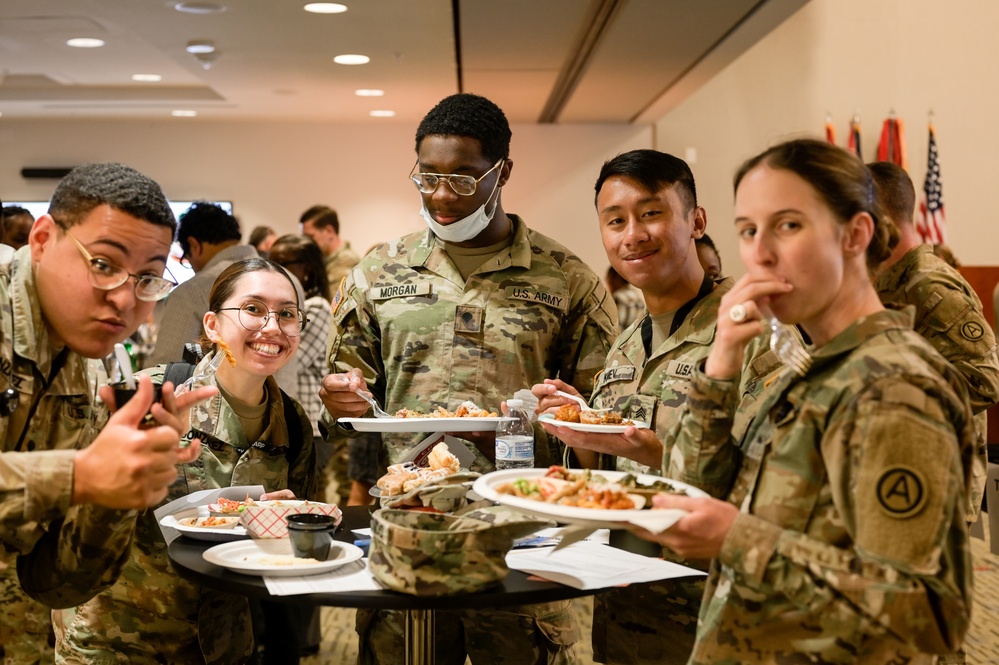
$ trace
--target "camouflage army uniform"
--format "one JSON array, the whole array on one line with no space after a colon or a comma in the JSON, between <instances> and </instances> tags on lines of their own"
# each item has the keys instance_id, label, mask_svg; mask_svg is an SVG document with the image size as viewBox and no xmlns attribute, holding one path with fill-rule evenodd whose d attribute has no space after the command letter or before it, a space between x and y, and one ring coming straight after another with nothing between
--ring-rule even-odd
<instances>
[{"instance_id":1,"label":"camouflage army uniform","mask_svg":"<svg viewBox=\"0 0 999 665\"><path fill-rule=\"evenodd\" d=\"M916 308L914 330L922 336L961 373L967 384L979 439L973 472L974 484L969 499L968 521L975 522L980 511L987 472L987 409L999 401L999 360L996 353L996 339L992 329L983 316L981 300L960 273L934 254L932 245L921 245L906 253L899 261L878 275L875 286L883 303L897 309L912 305Z\"/></svg>"},{"instance_id":2,"label":"camouflage army uniform","mask_svg":"<svg viewBox=\"0 0 999 665\"><path fill-rule=\"evenodd\" d=\"M176 663L214 663L226 665L247 661L253 644L247 598L201 587L178 576L169 563L166 545L151 508L140 514L132 555L116 584L84 605L52 614L57 636L56 663L127 663L131 664ZM219 395L191 409L189 440L197 436L202 440L203 451L199 461L183 466L164 503L196 491L229 486L262 484L268 492L290 487L298 497L314 497L316 485L315 452L308 419L301 407L288 416L302 421L303 446L290 469L285 452L289 443L282 397L274 378L268 378L268 425L256 443L246 441L239 418ZM163 365L147 371L158 384L163 378ZM210 353L199 365L196 372L210 363Z\"/></svg>"},{"instance_id":3,"label":"camouflage army uniform","mask_svg":"<svg viewBox=\"0 0 999 665\"><path fill-rule=\"evenodd\" d=\"M712 380L697 371L675 446L687 459L683 479L709 489L741 508L712 567L699 620L697 642L690 663L932 663L932 653L950 652L959 644L970 622L972 571L964 508L975 437L964 379L910 328L911 316L888 310L861 319L812 354L814 363L803 379L786 370L763 394L746 426L730 438L738 396L731 381Z\"/></svg>"},{"instance_id":4,"label":"camouflage army uniform","mask_svg":"<svg viewBox=\"0 0 999 665\"><path fill-rule=\"evenodd\" d=\"M0 392L12 385L20 392L20 404L10 417L0 418L0 568L0 655L5 664L51 662L49 605L63 607L84 601L114 581L125 561L134 530L135 514L91 506L71 506L74 450L90 444L103 421L96 421L93 406L100 377L96 363L68 351L60 359L51 347L46 326L42 320L32 268L30 249L26 247L9 262L0 262L0 314L2 318L0 352ZM14 360L10 383L7 376L11 355Z\"/></svg>"},{"instance_id":5,"label":"camouflage army uniform","mask_svg":"<svg viewBox=\"0 0 999 665\"><path fill-rule=\"evenodd\" d=\"M331 291L335 291L340 285L342 281L349 273L353 267L359 263L360 257L351 248L349 242L344 242L341 247L328 256L324 257L324 262L328 280Z\"/></svg>"},{"instance_id":6,"label":"camouflage army uniform","mask_svg":"<svg viewBox=\"0 0 999 665\"><path fill-rule=\"evenodd\" d=\"M669 434L679 419L695 365L707 357L714 339L720 299L735 283L731 277L713 285L713 290L696 302L666 341L647 358L641 333L642 321L636 322L617 339L608 356L605 368L598 376L591 403L597 408L613 408L629 418L650 423L664 443L664 460L670 460L672 447ZM695 581L665 581L633 585L599 594L594 598L593 635L594 658L597 662L626 664L686 662L693 646L698 612L705 585L703 578ZM747 370L743 378L742 394L749 398L759 393L767 376L782 368L779 361L761 339L747 354ZM627 458L601 455L602 468L659 475L661 470L647 467ZM662 550L666 559L707 571L709 561L686 561L669 550Z\"/></svg>"},{"instance_id":7,"label":"camouflage army uniform","mask_svg":"<svg viewBox=\"0 0 999 665\"><path fill-rule=\"evenodd\" d=\"M332 371L341 372L360 367L371 390L389 413L404 407L428 411L439 405L453 410L467 399L493 411L516 391L553 376L587 388L602 366L617 325L613 302L596 275L568 250L528 227L514 215L513 244L491 258L465 281L429 229L377 247L354 269L334 300L334 326L329 356ZM462 652L462 624L467 648L474 662L550 662L548 652L567 658L578 635L565 602L503 610L439 612L436 618L438 646ZM358 611L358 626L363 662L372 662L371 648L388 647L389 659L400 656L403 624L396 614ZM381 437L389 464L399 461L424 435L386 434ZM561 461L561 450L537 427L535 457L538 467ZM496 467L479 452L473 470L487 473Z\"/></svg>"}]
</instances>

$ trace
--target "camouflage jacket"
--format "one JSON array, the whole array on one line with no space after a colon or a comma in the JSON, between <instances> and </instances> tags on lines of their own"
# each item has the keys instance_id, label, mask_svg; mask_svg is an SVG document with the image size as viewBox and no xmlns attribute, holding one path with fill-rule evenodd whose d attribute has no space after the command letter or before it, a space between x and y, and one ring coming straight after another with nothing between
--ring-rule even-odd
<instances>
[{"instance_id":1,"label":"camouflage jacket","mask_svg":"<svg viewBox=\"0 0 999 665\"><path fill-rule=\"evenodd\" d=\"M972 572L964 509L975 436L965 384L957 372L911 329L911 316L888 310L861 319L828 343L812 351L813 365L803 379L786 370L765 391L741 435L731 439L732 417L739 398L732 381L714 381L697 371L676 446L686 458L684 480L726 494L741 511L727 535L709 576L692 663L781 662L795 654L814 662L864 663L933 662L929 654L951 652L959 645L970 621Z\"/></svg>"},{"instance_id":2,"label":"camouflage jacket","mask_svg":"<svg viewBox=\"0 0 999 665\"><path fill-rule=\"evenodd\" d=\"M244 661L253 645L246 598L206 588L179 577L170 565L166 545L151 508L140 514L133 553L116 584L84 605L65 611L55 618L58 656L78 662L106 662L102 660L88 660L88 654L114 654L128 662L145 662L160 654L158 662L230 664ZM315 499L317 481L314 444L308 418L298 404L294 414L286 414L276 381L268 377L268 425L257 442L247 442L238 417L219 394L191 409L189 439L198 436L202 441L202 455L198 461L184 466L164 503L200 490L239 485L262 485L269 492L290 487L297 497ZM285 417L300 419L303 436L302 447L290 466L286 453L289 443ZM157 384L163 380L164 365L145 371ZM195 373L211 361L211 353L199 365Z\"/></svg>"},{"instance_id":3,"label":"camouflage jacket","mask_svg":"<svg viewBox=\"0 0 999 665\"><path fill-rule=\"evenodd\" d=\"M690 381L695 365L707 357L714 339L720 298L735 284L733 278L726 278L714 286L712 291L696 303L673 334L647 358L644 346L640 320L631 326L617 339L612 347L603 370L596 376L592 404L596 408L614 408L628 418L647 423L654 428L664 445L663 469L669 469L672 447L671 431L679 419L680 410L690 389ZM754 344L747 354L746 371L742 379L742 392L748 397L762 390L762 380L781 367L780 362L762 341ZM626 458L601 455L601 468L635 472L659 474L662 469L652 469Z\"/></svg>"},{"instance_id":4,"label":"camouflage jacket","mask_svg":"<svg viewBox=\"0 0 999 665\"><path fill-rule=\"evenodd\" d=\"M359 262L360 258L351 248L349 242L344 242L339 249L324 258L324 262L331 293L340 287L342 281Z\"/></svg>"},{"instance_id":5,"label":"camouflage jacket","mask_svg":"<svg viewBox=\"0 0 999 665\"><path fill-rule=\"evenodd\" d=\"M10 263L0 263L0 341L0 392L12 385L20 393L19 406L10 417L0 419L0 552L6 564L12 566L15 555L21 554L18 565L21 586L29 595L52 606L66 606L84 601L114 581L129 549L134 530L135 512L115 511L92 505L71 506L74 451L91 443L105 420L95 415L96 390L103 374L97 371L99 363L67 351L60 358L53 349L40 311L29 248L17 252Z\"/></svg>"},{"instance_id":6,"label":"camouflage jacket","mask_svg":"<svg viewBox=\"0 0 999 665\"><path fill-rule=\"evenodd\" d=\"M996 339L992 329L983 314L981 301L962 275L933 253L932 245L921 245L906 253L901 259L878 276L875 286L883 303L896 309L912 305L915 309L915 331L921 335L960 372L966 381L979 435L979 445L973 468L974 492L969 495L968 521L976 521L980 509L987 472L987 420L986 409L999 401L999 359L996 352Z\"/></svg>"},{"instance_id":7,"label":"camouflage jacket","mask_svg":"<svg viewBox=\"0 0 999 665\"><path fill-rule=\"evenodd\" d=\"M390 414L404 407L428 412L439 406L454 410L466 399L495 412L516 391L555 376L583 388L587 396L616 333L616 314L613 301L597 276L566 248L528 228L519 218L511 215L515 225L512 245L496 254L464 281L431 231L418 232L375 248L353 270L334 299L334 333L330 336L329 363L334 373L360 367L373 394ZM389 464L397 462L422 437L409 434L384 434L382 438ZM562 453L540 428L536 428L535 460L538 467L560 462ZM480 455L473 471L493 471L493 463Z\"/></svg>"}]
</instances>

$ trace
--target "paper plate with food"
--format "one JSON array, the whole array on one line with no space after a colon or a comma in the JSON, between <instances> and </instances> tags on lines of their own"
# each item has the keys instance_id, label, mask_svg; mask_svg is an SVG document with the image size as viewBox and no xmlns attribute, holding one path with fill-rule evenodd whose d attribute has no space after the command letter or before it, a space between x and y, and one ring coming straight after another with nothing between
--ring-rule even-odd
<instances>
[{"instance_id":1,"label":"paper plate with food","mask_svg":"<svg viewBox=\"0 0 999 665\"><path fill-rule=\"evenodd\" d=\"M563 405L554 413L543 414L537 418L540 422L584 432L595 433L623 433L627 427L648 428L648 423L624 418L620 412L607 409L581 411L569 405Z\"/></svg>"},{"instance_id":2,"label":"paper plate with food","mask_svg":"<svg viewBox=\"0 0 999 665\"><path fill-rule=\"evenodd\" d=\"M472 402L466 401L453 411L440 407L428 412L405 408L397 410L392 417L384 418L367 417L361 418L339 418L338 422L355 430L367 432L450 432L495 431L499 423L506 419L497 412L484 409Z\"/></svg>"},{"instance_id":3,"label":"paper plate with food","mask_svg":"<svg viewBox=\"0 0 999 665\"><path fill-rule=\"evenodd\" d=\"M681 482L645 474L633 474L624 472L569 469L559 466L553 466L548 469L511 469L485 474L475 481L472 490L481 497L565 524L574 524L601 528L622 529L632 525L641 526L655 532L660 532L670 527L686 513L681 510L651 509L651 496L658 492L674 492L696 497L708 496L702 490Z\"/></svg>"},{"instance_id":4,"label":"paper plate with food","mask_svg":"<svg viewBox=\"0 0 999 665\"><path fill-rule=\"evenodd\" d=\"M323 562L316 559L294 557L289 539L258 540L254 539L245 541L228 543L211 547L203 552L203 558L208 562L241 574L274 577L285 577L313 575L329 571L363 557L363 550L351 544L337 541L332 542L327 559Z\"/></svg>"},{"instance_id":5,"label":"paper plate with food","mask_svg":"<svg viewBox=\"0 0 999 665\"><path fill-rule=\"evenodd\" d=\"M172 528L191 538L208 541L225 542L244 539L248 537L246 529L241 525L239 516L221 516L206 514L195 507L164 516L159 522L162 526Z\"/></svg>"}]
</instances>

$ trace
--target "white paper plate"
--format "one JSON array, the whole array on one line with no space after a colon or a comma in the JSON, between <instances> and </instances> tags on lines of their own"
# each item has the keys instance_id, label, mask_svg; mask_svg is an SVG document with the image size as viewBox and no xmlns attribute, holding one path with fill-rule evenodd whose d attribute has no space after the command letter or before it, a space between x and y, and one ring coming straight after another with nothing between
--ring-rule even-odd
<instances>
[{"instance_id":1,"label":"white paper plate","mask_svg":"<svg viewBox=\"0 0 999 665\"><path fill-rule=\"evenodd\" d=\"M548 413L540 415L538 420L555 426L564 427L582 432L607 434L612 433L623 433L628 426L639 428L648 428L648 424L640 421L632 421L632 425L606 424L592 424L578 423L556 420L553 414Z\"/></svg>"},{"instance_id":2,"label":"white paper plate","mask_svg":"<svg viewBox=\"0 0 999 665\"><path fill-rule=\"evenodd\" d=\"M294 563L290 565L277 564L270 560L279 557L283 560L293 561L290 539L255 539L216 545L203 552L203 558L208 562L242 574L275 577L290 577L305 576L323 573L363 557L363 551L352 544L334 541L331 546L329 557L326 561L314 563Z\"/></svg>"},{"instance_id":3,"label":"white paper plate","mask_svg":"<svg viewBox=\"0 0 999 665\"><path fill-rule=\"evenodd\" d=\"M454 432L495 431L499 423L507 418L500 417L465 417L443 418L341 418L337 420L342 424L349 425L357 431L366 432Z\"/></svg>"},{"instance_id":4,"label":"white paper plate","mask_svg":"<svg viewBox=\"0 0 999 665\"><path fill-rule=\"evenodd\" d=\"M232 527L218 528L194 527L181 524L180 520L199 516L198 508L194 507L163 517L159 522L162 526L172 528L191 538L214 542L228 542L248 538L247 530L239 523Z\"/></svg>"},{"instance_id":5,"label":"white paper plate","mask_svg":"<svg viewBox=\"0 0 999 665\"><path fill-rule=\"evenodd\" d=\"M519 479L532 480L544 476L548 469L515 469L491 472L478 478L471 489L483 498L535 515L554 520L560 523L615 529L626 528L630 525L642 526L654 532L660 532L668 528L684 515L686 511L659 509L605 510L548 503L496 492L495 487ZM686 490L687 494L694 497L708 497L707 493L697 488L681 482L641 473L637 477L639 484L648 484L657 481L665 481L678 488ZM594 471L593 473L613 482L628 474L618 471Z\"/></svg>"}]
</instances>

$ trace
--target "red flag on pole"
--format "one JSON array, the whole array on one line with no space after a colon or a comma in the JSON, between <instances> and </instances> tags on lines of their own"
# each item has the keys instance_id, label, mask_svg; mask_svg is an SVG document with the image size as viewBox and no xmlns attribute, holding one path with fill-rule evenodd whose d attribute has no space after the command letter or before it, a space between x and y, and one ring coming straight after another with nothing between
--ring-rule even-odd
<instances>
[{"instance_id":1,"label":"red flag on pole","mask_svg":"<svg viewBox=\"0 0 999 665\"><path fill-rule=\"evenodd\" d=\"M915 225L917 231L924 242L935 244L946 244L946 220L945 215L937 147L935 137L935 129L932 122L929 126L929 140L927 170L926 178L924 182L924 198L921 202Z\"/></svg>"},{"instance_id":2,"label":"red flag on pole","mask_svg":"<svg viewBox=\"0 0 999 665\"><path fill-rule=\"evenodd\" d=\"M877 160L891 162L907 170L907 158L904 140L903 122L892 115L884 121L877 153Z\"/></svg>"},{"instance_id":3,"label":"red flag on pole","mask_svg":"<svg viewBox=\"0 0 999 665\"><path fill-rule=\"evenodd\" d=\"M850 126L848 142L848 150L856 155L859 159L863 160L861 148L860 122L858 115L854 115L851 121Z\"/></svg>"}]
</instances>

